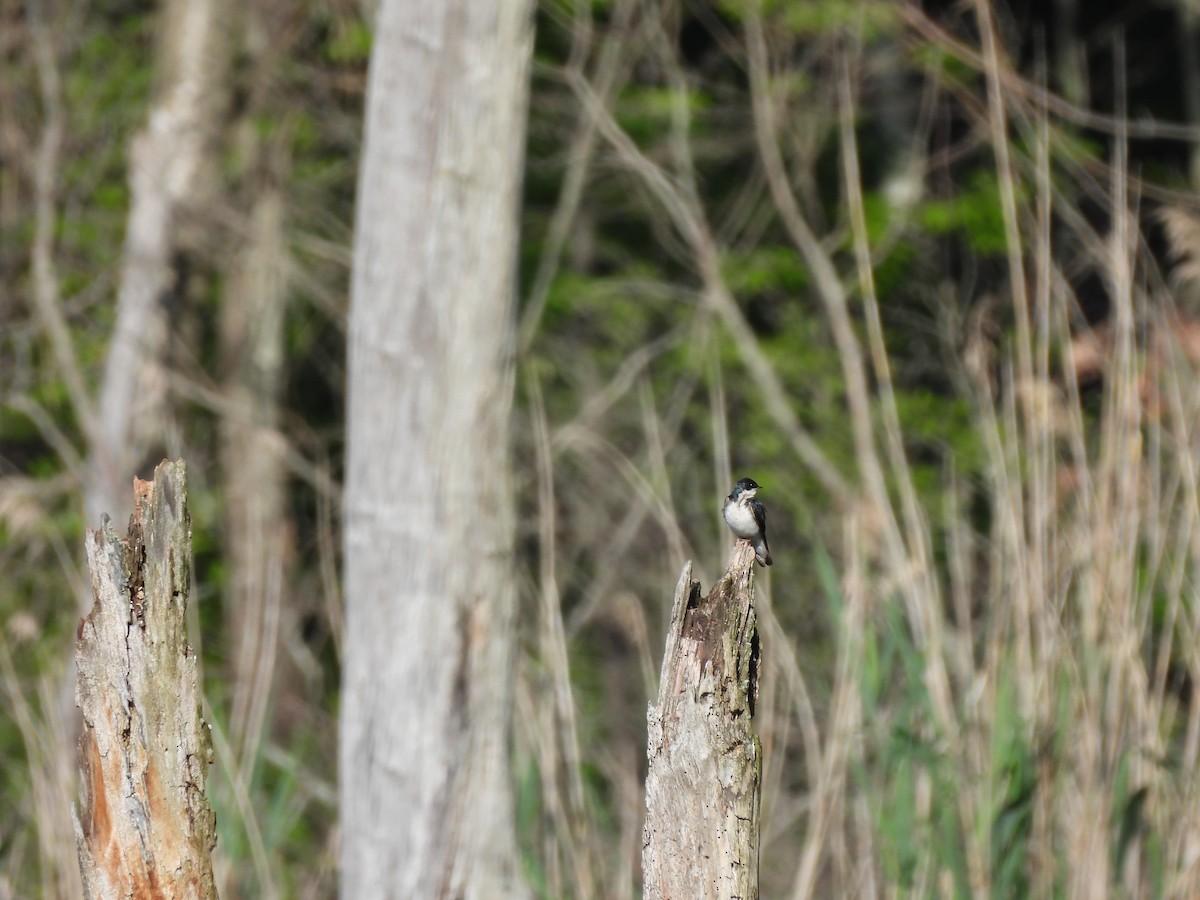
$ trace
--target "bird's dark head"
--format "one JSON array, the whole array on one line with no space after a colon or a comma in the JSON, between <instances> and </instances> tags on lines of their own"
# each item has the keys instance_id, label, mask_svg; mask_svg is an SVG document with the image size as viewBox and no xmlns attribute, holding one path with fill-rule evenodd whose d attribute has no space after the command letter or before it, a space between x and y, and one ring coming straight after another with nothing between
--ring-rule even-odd
<instances>
[{"instance_id":1,"label":"bird's dark head","mask_svg":"<svg viewBox=\"0 0 1200 900\"><path fill-rule=\"evenodd\" d=\"M735 498L744 495L748 497L753 497L756 493L760 486L751 478L741 478L735 484L732 494Z\"/></svg>"}]
</instances>

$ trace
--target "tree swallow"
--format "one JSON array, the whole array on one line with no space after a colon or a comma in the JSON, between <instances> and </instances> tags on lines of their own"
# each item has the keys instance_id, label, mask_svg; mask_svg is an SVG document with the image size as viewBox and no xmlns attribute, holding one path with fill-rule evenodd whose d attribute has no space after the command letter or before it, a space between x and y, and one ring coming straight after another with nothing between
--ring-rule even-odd
<instances>
[{"instance_id":1,"label":"tree swallow","mask_svg":"<svg viewBox=\"0 0 1200 900\"><path fill-rule=\"evenodd\" d=\"M729 496L725 498L723 505L723 516L726 523L736 536L751 543L755 552L756 558L760 565L770 566L772 561L766 538L766 515L764 505L754 498L760 486L751 478L741 478L735 484Z\"/></svg>"}]
</instances>

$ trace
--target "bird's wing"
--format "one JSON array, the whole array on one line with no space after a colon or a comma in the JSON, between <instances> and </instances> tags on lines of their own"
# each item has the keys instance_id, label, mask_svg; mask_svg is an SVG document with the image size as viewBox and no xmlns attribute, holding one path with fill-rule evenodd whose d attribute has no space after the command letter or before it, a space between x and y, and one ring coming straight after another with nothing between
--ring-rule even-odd
<instances>
[{"instance_id":1,"label":"bird's wing","mask_svg":"<svg viewBox=\"0 0 1200 900\"><path fill-rule=\"evenodd\" d=\"M751 502L751 507L756 524L765 538L766 532L766 513L764 505L760 502L756 500Z\"/></svg>"}]
</instances>

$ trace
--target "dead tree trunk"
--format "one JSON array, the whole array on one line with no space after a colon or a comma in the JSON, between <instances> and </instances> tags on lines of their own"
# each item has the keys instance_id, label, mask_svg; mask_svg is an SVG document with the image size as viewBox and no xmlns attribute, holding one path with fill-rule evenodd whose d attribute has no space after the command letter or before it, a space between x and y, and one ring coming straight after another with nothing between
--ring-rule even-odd
<instances>
[{"instance_id":1,"label":"dead tree trunk","mask_svg":"<svg viewBox=\"0 0 1200 900\"><path fill-rule=\"evenodd\" d=\"M126 898L217 898L210 856L216 841L215 818L204 791L211 754L208 730L202 719L196 656L186 641L186 615L192 550L184 462L163 462L156 468L153 482L134 480L135 508L126 538L119 537L106 518L101 529L90 533L86 545L94 598L93 610L81 621L77 645L77 701L84 718L78 753L82 785L75 825L85 896L91 900Z\"/></svg>"},{"instance_id":2,"label":"dead tree trunk","mask_svg":"<svg viewBox=\"0 0 1200 900\"><path fill-rule=\"evenodd\" d=\"M644 897L648 900L695 897L717 900L754 900L758 895L759 799L762 750L753 728L761 659L752 588L753 550L744 540L736 543L726 576L701 600L699 583L691 579L691 562L685 566L676 589L657 702L648 708L648 772L646 784L647 814L643 837Z\"/></svg>"}]
</instances>

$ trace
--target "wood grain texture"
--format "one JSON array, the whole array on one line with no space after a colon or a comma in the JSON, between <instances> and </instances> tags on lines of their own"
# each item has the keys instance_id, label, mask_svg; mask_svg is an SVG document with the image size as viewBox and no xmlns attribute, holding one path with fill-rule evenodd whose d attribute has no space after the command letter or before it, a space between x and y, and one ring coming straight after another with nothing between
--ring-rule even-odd
<instances>
[{"instance_id":1,"label":"wood grain texture","mask_svg":"<svg viewBox=\"0 0 1200 900\"><path fill-rule=\"evenodd\" d=\"M106 518L101 529L88 533L87 552L94 597L93 609L81 622L76 648L78 669L77 702L84 719L79 744L81 794L76 814L76 836L86 897L96 900L123 898L216 898L210 854L216 842L215 818L204 792L211 752L208 729L202 718L197 660L186 639L186 616L191 564L191 539L185 464L178 461L159 464L153 482L135 481L135 511L126 536L120 537Z\"/></svg>"},{"instance_id":2,"label":"wood grain texture","mask_svg":"<svg viewBox=\"0 0 1200 900\"><path fill-rule=\"evenodd\" d=\"M754 553L747 541L736 542L727 574L702 599L698 582L692 580L690 561L683 569L675 594L657 701L648 709L648 774L646 784L647 815L643 835L644 897L648 900L701 897L717 900L751 900L758 897L759 812L761 749L754 727L761 655L752 588Z\"/></svg>"}]
</instances>

